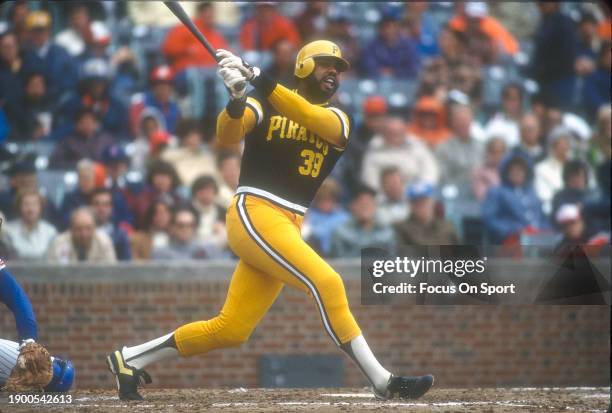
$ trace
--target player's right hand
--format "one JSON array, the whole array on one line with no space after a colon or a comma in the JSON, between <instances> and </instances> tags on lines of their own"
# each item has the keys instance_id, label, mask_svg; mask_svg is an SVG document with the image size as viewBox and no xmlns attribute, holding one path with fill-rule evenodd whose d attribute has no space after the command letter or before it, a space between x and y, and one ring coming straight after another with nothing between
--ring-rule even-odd
<instances>
[{"instance_id":1,"label":"player's right hand","mask_svg":"<svg viewBox=\"0 0 612 413\"><path fill-rule=\"evenodd\" d=\"M222 79L232 98L233 99L241 99L245 96L246 92L246 88L247 80L242 73L238 69L234 68L229 68L220 66L218 70L218 76Z\"/></svg>"}]
</instances>

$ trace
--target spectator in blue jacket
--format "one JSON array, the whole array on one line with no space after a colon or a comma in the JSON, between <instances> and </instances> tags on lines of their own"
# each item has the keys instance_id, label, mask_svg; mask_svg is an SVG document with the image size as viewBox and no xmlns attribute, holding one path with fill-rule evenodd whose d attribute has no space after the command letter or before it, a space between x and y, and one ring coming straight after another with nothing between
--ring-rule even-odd
<instances>
[{"instance_id":1,"label":"spectator in blue jacket","mask_svg":"<svg viewBox=\"0 0 612 413\"><path fill-rule=\"evenodd\" d=\"M0 104L4 109L8 118L10 119L21 110L21 103L23 96L25 79L31 68L26 60L18 42L16 34L10 30L0 34Z\"/></svg>"},{"instance_id":2,"label":"spectator in blue jacket","mask_svg":"<svg viewBox=\"0 0 612 413\"><path fill-rule=\"evenodd\" d=\"M129 181L127 173L129 169L129 158L122 146L118 144L109 146L103 151L102 160L106 170L106 174L105 187L111 191L113 196L113 213L114 221L125 228L131 228L134 224L134 218L133 214L129 208L129 197L141 190L142 183Z\"/></svg>"},{"instance_id":3,"label":"spectator in blue jacket","mask_svg":"<svg viewBox=\"0 0 612 413\"><path fill-rule=\"evenodd\" d=\"M440 30L440 26L436 19L435 15L428 10L430 6L429 2L419 1L417 2L405 2L406 6L404 16L404 20L411 37L417 40L418 50L421 56L433 57L439 55L438 39Z\"/></svg>"},{"instance_id":4,"label":"spectator in blue jacket","mask_svg":"<svg viewBox=\"0 0 612 413\"><path fill-rule=\"evenodd\" d=\"M33 11L27 16L26 23L30 47L25 57L29 64L45 74L49 90L49 94L53 101L57 101L65 93L74 87L77 77L76 64L72 58L65 49L53 42L51 38L51 17L46 11Z\"/></svg>"},{"instance_id":5,"label":"spectator in blue jacket","mask_svg":"<svg viewBox=\"0 0 612 413\"><path fill-rule=\"evenodd\" d=\"M304 231L304 236L312 247L324 256L329 256L331 251L331 242L333 232L342 224L349 220L350 216L342 207L338 202L340 194L340 187L331 177L324 181L319 189L313 202L307 213L303 227Z\"/></svg>"},{"instance_id":6,"label":"spectator in blue jacket","mask_svg":"<svg viewBox=\"0 0 612 413\"><path fill-rule=\"evenodd\" d=\"M176 128L181 115L180 109L173 97L174 92L173 83L174 75L170 67L166 65L162 65L153 69L150 76L150 89L144 93L138 94L133 97L130 109L130 120L133 136L138 136L139 126L141 115L145 110L150 108L155 110L162 114L165 122L165 130L172 134L176 134Z\"/></svg>"},{"instance_id":7,"label":"spectator in blue jacket","mask_svg":"<svg viewBox=\"0 0 612 413\"><path fill-rule=\"evenodd\" d=\"M95 219L98 230L105 232L109 236L113 243L117 259L122 261L131 260L131 249L128 235L125 230L115 223L113 217L114 213L113 208L113 194L108 188L98 188L90 195L90 203Z\"/></svg>"},{"instance_id":8,"label":"spectator in blue jacket","mask_svg":"<svg viewBox=\"0 0 612 413\"><path fill-rule=\"evenodd\" d=\"M62 103L59 113L61 117L58 121L59 125L53 134L53 138L61 139L71 134L74 130L73 120L76 113L85 108L94 112L100 121L102 130L111 134L120 139L128 136L129 124L128 111L125 105L115 96L110 92L111 70L109 63L99 57L86 61L82 67L77 89L70 93Z\"/></svg>"},{"instance_id":9,"label":"spectator in blue jacket","mask_svg":"<svg viewBox=\"0 0 612 413\"><path fill-rule=\"evenodd\" d=\"M560 11L560 3L554 2L539 2L538 6L541 13L541 20L534 37L534 53L531 60L529 73L539 84L542 95L547 104L554 103L567 107L573 104L575 87L575 71L574 64L577 56L578 40L574 22Z\"/></svg>"},{"instance_id":10,"label":"spectator in blue jacket","mask_svg":"<svg viewBox=\"0 0 612 413\"><path fill-rule=\"evenodd\" d=\"M51 133L53 122L53 103L48 99L47 86L44 74L40 72L32 71L26 77L24 83L24 93L21 101L19 110L11 114L10 118L11 122L11 129L9 139L16 142L35 141L46 138Z\"/></svg>"},{"instance_id":11,"label":"spectator in blue jacket","mask_svg":"<svg viewBox=\"0 0 612 413\"><path fill-rule=\"evenodd\" d=\"M371 78L377 78L388 76L399 78L415 78L417 74L420 63L420 58L417 43L412 39L402 34L400 26L396 17L392 15L386 15L381 20L378 27L378 35L363 50L361 58L361 67L364 76Z\"/></svg>"},{"instance_id":12,"label":"spectator in blue jacket","mask_svg":"<svg viewBox=\"0 0 612 413\"><path fill-rule=\"evenodd\" d=\"M611 180L610 182L612 168L610 158L597 167L597 179L599 191L599 195L586 200L583 209L588 233L592 235L599 233L607 234L609 238L611 231Z\"/></svg>"},{"instance_id":13,"label":"spectator in blue jacket","mask_svg":"<svg viewBox=\"0 0 612 413\"><path fill-rule=\"evenodd\" d=\"M10 129L6 115L2 108L0 106L0 145L4 144L5 140L6 140L9 133Z\"/></svg>"},{"instance_id":14,"label":"spectator in blue jacket","mask_svg":"<svg viewBox=\"0 0 612 413\"><path fill-rule=\"evenodd\" d=\"M588 115L591 119L595 119L598 109L605 105L610 105L611 99L611 86L612 54L610 42L605 42L600 51L597 69L585 78L583 93L583 101Z\"/></svg>"},{"instance_id":15,"label":"spectator in blue jacket","mask_svg":"<svg viewBox=\"0 0 612 413\"><path fill-rule=\"evenodd\" d=\"M542 210L542 205L536 194L532 184L533 178L533 172L532 167L527 159L520 155L512 154L502 162L500 167L501 185L490 188L482 205L482 217L490 242L494 244L506 243L515 237L517 242L522 232L534 233L547 228L547 222Z\"/></svg>"}]
</instances>

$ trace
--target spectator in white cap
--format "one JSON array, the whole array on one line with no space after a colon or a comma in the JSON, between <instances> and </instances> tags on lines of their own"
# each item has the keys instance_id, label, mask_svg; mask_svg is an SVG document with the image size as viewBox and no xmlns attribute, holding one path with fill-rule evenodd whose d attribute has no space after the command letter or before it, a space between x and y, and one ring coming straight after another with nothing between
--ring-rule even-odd
<instances>
[{"instance_id":1,"label":"spectator in white cap","mask_svg":"<svg viewBox=\"0 0 612 413\"><path fill-rule=\"evenodd\" d=\"M80 62L85 62L92 58L100 58L109 61L109 57L107 53L108 46L111 44L111 33L107 26L102 21L95 21L90 24L90 36L86 44L86 48L79 57Z\"/></svg>"},{"instance_id":2,"label":"spectator in white cap","mask_svg":"<svg viewBox=\"0 0 612 413\"><path fill-rule=\"evenodd\" d=\"M90 25L90 36L87 42L85 51L78 58L81 65L85 64L92 59L102 59L107 63L111 71L111 87L113 95L117 96L126 107L131 97L137 87L139 73L137 58L135 54L129 46L111 47L112 39L112 33L106 24L101 21L93 21Z\"/></svg>"},{"instance_id":3,"label":"spectator in white cap","mask_svg":"<svg viewBox=\"0 0 612 413\"><path fill-rule=\"evenodd\" d=\"M588 241L585 231L585 226L579 206L575 204L565 204L560 207L556 214L555 220L561 232L562 237L555 247L555 252L558 254L562 254L566 252L569 247L587 243Z\"/></svg>"},{"instance_id":4,"label":"spectator in white cap","mask_svg":"<svg viewBox=\"0 0 612 413\"><path fill-rule=\"evenodd\" d=\"M465 15L469 18L473 18L480 19L488 16L488 5L484 2L467 2L465 5Z\"/></svg>"},{"instance_id":5,"label":"spectator in white cap","mask_svg":"<svg viewBox=\"0 0 612 413\"><path fill-rule=\"evenodd\" d=\"M128 132L128 118L127 108L111 91L110 85L112 73L112 69L106 60L99 58L94 58L86 61L81 68L81 72L77 90L72 92L60 108L61 117L60 124L60 129L54 132L55 138L62 138L72 132L70 125L76 114L79 110L86 108L94 112L100 121L103 130L120 138L126 137Z\"/></svg>"}]
</instances>

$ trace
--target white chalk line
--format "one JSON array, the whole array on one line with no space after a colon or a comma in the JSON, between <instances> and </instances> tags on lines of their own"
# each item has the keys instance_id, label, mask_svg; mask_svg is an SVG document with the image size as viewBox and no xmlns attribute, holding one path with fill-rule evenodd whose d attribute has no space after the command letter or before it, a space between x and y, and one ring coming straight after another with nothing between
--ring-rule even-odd
<instances>
[{"instance_id":1,"label":"white chalk line","mask_svg":"<svg viewBox=\"0 0 612 413\"><path fill-rule=\"evenodd\" d=\"M324 393L326 394L321 394L321 396L326 397L350 398L373 398L375 397L373 393Z\"/></svg>"},{"instance_id":2,"label":"white chalk line","mask_svg":"<svg viewBox=\"0 0 612 413\"><path fill-rule=\"evenodd\" d=\"M598 391L610 390L610 388L602 387L517 387L507 388L499 387L494 390L507 391L567 391L589 391L600 390ZM473 389L476 390L481 390L479 389Z\"/></svg>"},{"instance_id":3,"label":"white chalk line","mask_svg":"<svg viewBox=\"0 0 612 413\"><path fill-rule=\"evenodd\" d=\"M76 398L72 399L75 401L94 401L115 400L119 400L118 396L84 396Z\"/></svg>"},{"instance_id":4,"label":"white chalk line","mask_svg":"<svg viewBox=\"0 0 612 413\"><path fill-rule=\"evenodd\" d=\"M349 402L316 402L300 401L270 402L235 402L213 403L212 407L222 408L255 407L273 404L280 406L304 406L308 407L325 406L385 407L440 407L495 406L545 408L546 406L529 404L521 399L512 401L455 401L426 403L422 402L396 402L384 401L362 402L353 401ZM528 391L604 391L609 389L600 387L549 387L547 388L497 388L497 390ZM321 397L368 399L375 399L374 393L321 393ZM180 407L185 408L196 407L195 404L155 404L115 405L116 408L132 407L141 408L166 407ZM102 396L84 396L75 398L74 402L120 401L117 396ZM108 405L81 403L73 403L72 406L83 407L108 407ZM609 398L609 394L603 393L582 395L583 398ZM229 390L230 393L245 393L249 390L242 388ZM606 410L591 410L592 413L602 413ZM569 406L567 410L574 410ZM477 392L478 388L473 390Z\"/></svg>"},{"instance_id":5,"label":"white chalk line","mask_svg":"<svg viewBox=\"0 0 612 413\"><path fill-rule=\"evenodd\" d=\"M295 401L289 402L280 402L272 403L280 406L308 406L312 407L319 406L348 406L371 407L450 407L473 406L487 406L491 405L513 407L543 407L538 405L510 402L492 402L488 401L476 402L444 402L422 403L396 402L317 402ZM270 405L271 403L267 402L266 403L250 402L246 403L242 402L231 402L227 403L213 403L212 407L257 407L261 405Z\"/></svg>"}]
</instances>

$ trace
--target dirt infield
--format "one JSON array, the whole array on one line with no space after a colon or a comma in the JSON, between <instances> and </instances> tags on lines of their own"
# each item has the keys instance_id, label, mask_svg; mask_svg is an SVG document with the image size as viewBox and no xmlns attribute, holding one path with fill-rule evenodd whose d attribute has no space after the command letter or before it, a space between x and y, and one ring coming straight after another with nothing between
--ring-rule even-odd
<instances>
[{"instance_id":1,"label":"dirt infield","mask_svg":"<svg viewBox=\"0 0 612 413\"><path fill-rule=\"evenodd\" d=\"M52 411L73 412L238 412L383 412L391 411L412 412L476 413L537 412L591 412L606 413L610 402L610 388L527 388L505 389L435 389L418 401L377 401L367 389L239 389L225 390L195 389L173 390L151 389L142 391L147 400L139 403L119 401L114 391L104 390L91 391L79 390L72 394L74 400L68 405L19 405L9 404L5 394L0 403L0 412Z\"/></svg>"}]
</instances>

